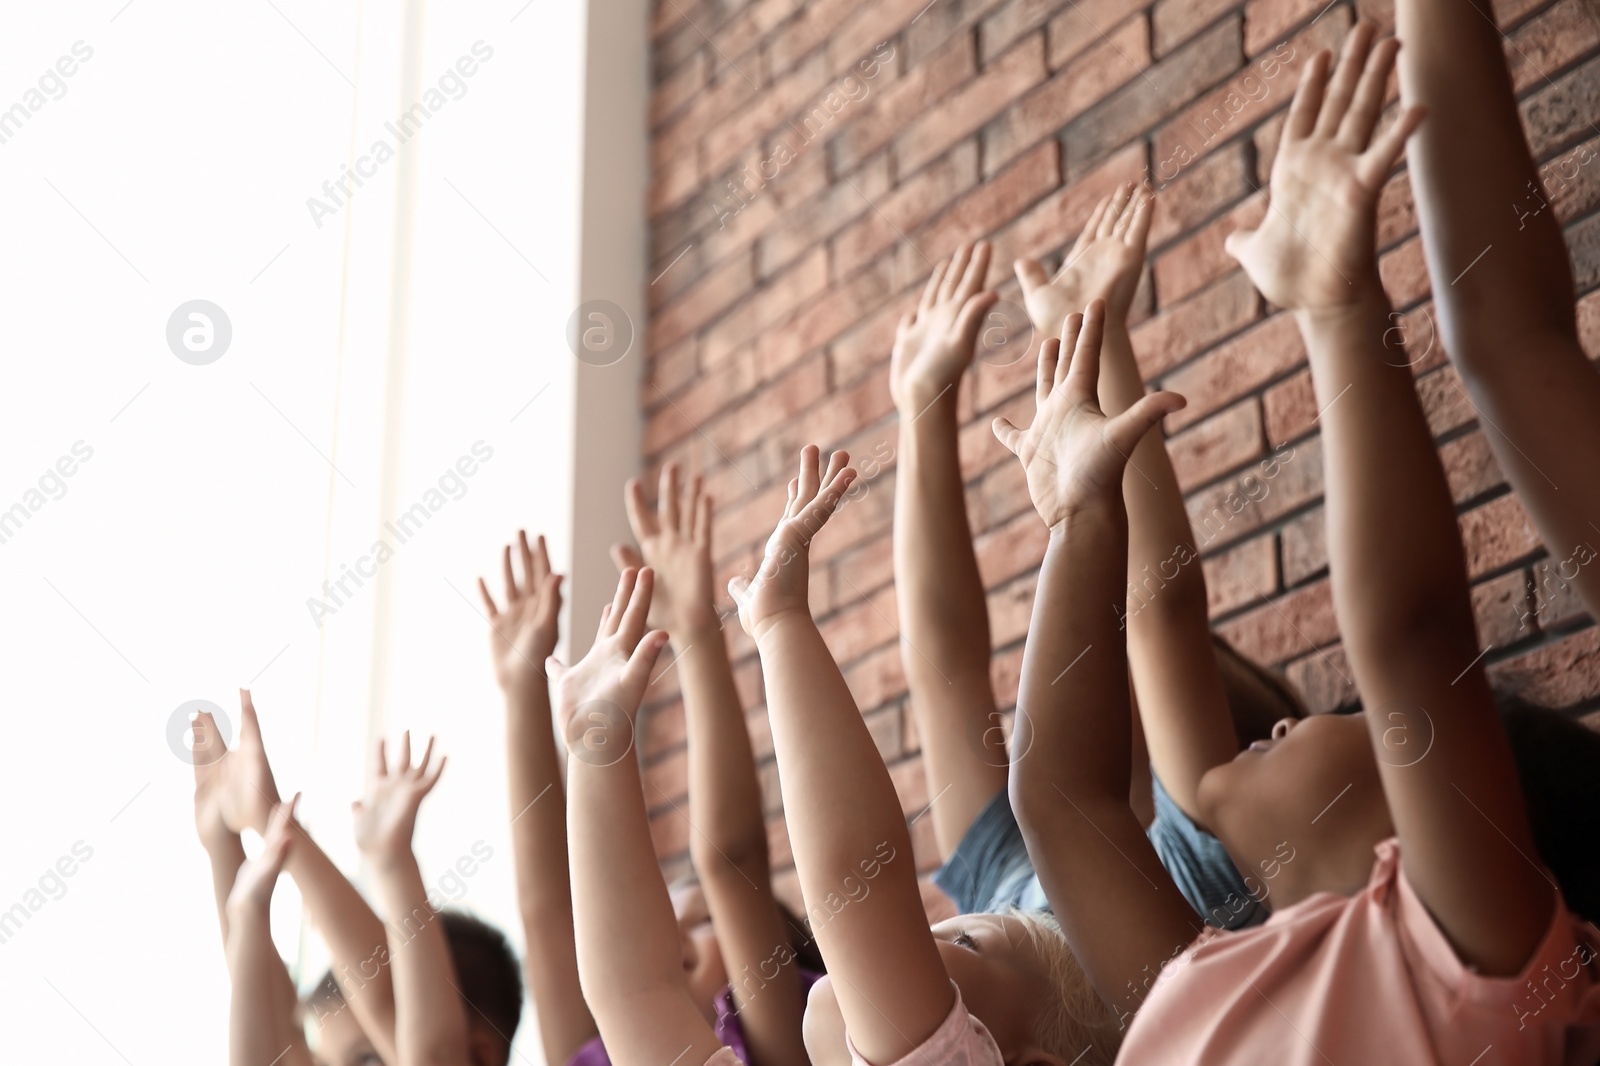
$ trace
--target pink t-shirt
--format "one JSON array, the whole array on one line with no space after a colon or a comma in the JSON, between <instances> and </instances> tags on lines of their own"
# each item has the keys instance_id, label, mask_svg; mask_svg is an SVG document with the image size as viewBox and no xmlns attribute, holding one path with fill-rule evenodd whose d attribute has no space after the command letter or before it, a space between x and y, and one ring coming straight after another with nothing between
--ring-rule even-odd
<instances>
[{"instance_id":1,"label":"pink t-shirt","mask_svg":"<svg viewBox=\"0 0 1600 1066\"><path fill-rule=\"evenodd\" d=\"M722 1047L706 1060L705 1066L742 1066L741 1061L731 1048Z\"/></svg>"},{"instance_id":2,"label":"pink t-shirt","mask_svg":"<svg viewBox=\"0 0 1600 1066\"><path fill-rule=\"evenodd\" d=\"M1401 871L1398 840L1379 843L1370 883L1353 898L1322 892L1272 915L1264 925L1239 932L1206 935L1164 967L1132 1024L1117 1062L1143 1065L1176 1064L1271 1063L1275 1066L1318 1066L1377 1063L1444 1063L1478 1066L1513 1064L1593 1064L1600 1053L1600 934L1558 905L1548 932L1522 974L1512 979L1480 976L1463 965Z\"/></svg>"},{"instance_id":3,"label":"pink t-shirt","mask_svg":"<svg viewBox=\"0 0 1600 1066\"><path fill-rule=\"evenodd\" d=\"M998 1046L983 1024L969 1013L962 1002L959 989L952 983L957 997L948 1016L928 1039L897 1062L884 1066L1004 1066ZM853 1066L872 1066L859 1052L846 1034L846 1041Z\"/></svg>"}]
</instances>

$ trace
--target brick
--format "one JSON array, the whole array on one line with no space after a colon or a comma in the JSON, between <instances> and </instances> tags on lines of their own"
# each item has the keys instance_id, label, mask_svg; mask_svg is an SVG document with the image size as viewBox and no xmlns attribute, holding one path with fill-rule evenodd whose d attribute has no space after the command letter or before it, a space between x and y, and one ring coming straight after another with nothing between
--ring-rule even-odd
<instances>
[{"instance_id":1,"label":"brick","mask_svg":"<svg viewBox=\"0 0 1600 1066\"><path fill-rule=\"evenodd\" d=\"M991 627L991 637L994 647L998 649L1020 641L1026 636L1030 623L1037 581L1030 577L1025 577L1001 588L990 591L986 597Z\"/></svg>"},{"instance_id":2,"label":"brick","mask_svg":"<svg viewBox=\"0 0 1600 1066\"><path fill-rule=\"evenodd\" d=\"M874 652L859 660L844 672L844 678L858 707L864 712L873 711L904 695L906 691L906 681L898 645L891 645ZM898 723L895 729L898 750Z\"/></svg>"},{"instance_id":3,"label":"brick","mask_svg":"<svg viewBox=\"0 0 1600 1066\"><path fill-rule=\"evenodd\" d=\"M782 379L763 389L743 404L737 412L730 412L704 428L707 434L723 452L736 451L754 442L762 434L820 398L826 391L826 362L819 356L808 360Z\"/></svg>"},{"instance_id":4,"label":"brick","mask_svg":"<svg viewBox=\"0 0 1600 1066\"><path fill-rule=\"evenodd\" d=\"M1541 542L1536 529L1515 495L1505 495L1462 515L1458 518L1469 574L1473 579L1532 555L1541 548Z\"/></svg>"},{"instance_id":5,"label":"brick","mask_svg":"<svg viewBox=\"0 0 1600 1066\"><path fill-rule=\"evenodd\" d=\"M1306 358L1298 329L1291 315L1280 314L1250 329L1163 378L1163 386L1186 397L1189 405L1168 417L1168 429L1174 432L1194 423L1239 396L1300 365Z\"/></svg>"},{"instance_id":6,"label":"brick","mask_svg":"<svg viewBox=\"0 0 1600 1066\"><path fill-rule=\"evenodd\" d=\"M1009 263L1020 257L1037 257L1071 247L1099 200L1122 184L1138 180L1144 168L1143 144L1132 144L1104 160L1098 167L1063 186L1039 202L1003 232L993 236L996 262ZM1046 143L1034 151L1048 151L1055 146Z\"/></svg>"},{"instance_id":7,"label":"brick","mask_svg":"<svg viewBox=\"0 0 1600 1066\"><path fill-rule=\"evenodd\" d=\"M1109 31L1131 16L1149 6L1149 0L1073 0L1052 17L1046 26L1047 58L1051 70L1058 69L1087 48L1104 40Z\"/></svg>"},{"instance_id":8,"label":"brick","mask_svg":"<svg viewBox=\"0 0 1600 1066\"><path fill-rule=\"evenodd\" d=\"M1250 229L1259 225L1266 211L1265 193L1258 192L1188 237L1170 246L1155 257L1153 270L1158 303L1164 305L1178 301L1238 267L1237 262L1223 250L1226 237L1236 229Z\"/></svg>"},{"instance_id":9,"label":"brick","mask_svg":"<svg viewBox=\"0 0 1600 1066\"><path fill-rule=\"evenodd\" d=\"M1203 350L1247 327L1259 318L1260 301L1253 285L1242 271L1235 271L1220 282L1182 302L1163 308L1162 313L1135 327L1131 334L1142 377L1148 381L1162 376Z\"/></svg>"},{"instance_id":10,"label":"brick","mask_svg":"<svg viewBox=\"0 0 1600 1066\"><path fill-rule=\"evenodd\" d=\"M735 257L706 275L658 313L652 316L647 332L648 350L657 351L681 339L736 302L751 289L754 282L752 264L749 257Z\"/></svg>"},{"instance_id":11,"label":"brick","mask_svg":"<svg viewBox=\"0 0 1600 1066\"><path fill-rule=\"evenodd\" d=\"M894 150L898 174L908 175L977 129L1029 89L1043 80L1045 75L1043 37L1035 34L1015 46L979 76L953 93L936 109L927 112L894 140Z\"/></svg>"},{"instance_id":12,"label":"brick","mask_svg":"<svg viewBox=\"0 0 1600 1066\"><path fill-rule=\"evenodd\" d=\"M1237 7L1237 0L1157 0L1151 9L1150 19L1152 27L1153 50L1157 56L1166 56L1205 27Z\"/></svg>"},{"instance_id":13,"label":"brick","mask_svg":"<svg viewBox=\"0 0 1600 1066\"><path fill-rule=\"evenodd\" d=\"M1185 165L1246 131L1268 113L1287 104L1295 89L1301 67L1318 49L1334 47L1350 24L1349 9L1336 8L1288 43L1252 60L1245 68L1193 103L1156 131L1152 141L1152 155L1158 170L1173 160Z\"/></svg>"},{"instance_id":14,"label":"brick","mask_svg":"<svg viewBox=\"0 0 1600 1066\"><path fill-rule=\"evenodd\" d=\"M1499 690L1507 691L1539 704L1555 707L1571 706L1600 695L1600 628L1592 627L1493 665L1489 670L1490 682Z\"/></svg>"},{"instance_id":15,"label":"brick","mask_svg":"<svg viewBox=\"0 0 1600 1066\"><path fill-rule=\"evenodd\" d=\"M1341 645L1332 645L1291 662L1285 669L1288 679L1301 694L1309 710L1315 713L1325 713L1357 705L1360 701L1353 679L1353 673Z\"/></svg>"},{"instance_id":16,"label":"brick","mask_svg":"<svg viewBox=\"0 0 1600 1066\"><path fill-rule=\"evenodd\" d=\"M1550 204L1564 223L1580 217L1600 205L1600 168L1593 165L1600 157L1600 135L1576 147L1547 162L1540 167L1541 181Z\"/></svg>"},{"instance_id":17,"label":"brick","mask_svg":"<svg viewBox=\"0 0 1600 1066\"><path fill-rule=\"evenodd\" d=\"M890 189L890 180L887 156L880 155L856 173L852 181L835 184L816 197L786 213L781 222L763 235L758 244L757 267L760 276L768 277L833 235L845 225L864 215L875 214L874 206Z\"/></svg>"},{"instance_id":18,"label":"brick","mask_svg":"<svg viewBox=\"0 0 1600 1066\"><path fill-rule=\"evenodd\" d=\"M1588 218L1568 228L1566 234L1573 266L1574 281L1579 291L1590 289L1600 285L1600 215L1593 215Z\"/></svg>"},{"instance_id":19,"label":"brick","mask_svg":"<svg viewBox=\"0 0 1600 1066\"><path fill-rule=\"evenodd\" d=\"M1113 30L1110 37L1084 52L1042 85L1005 110L996 121L983 131L983 155L985 175L992 174L1018 153L1047 136L1051 136L1078 115L1151 65L1147 26L1142 19L1129 19Z\"/></svg>"},{"instance_id":20,"label":"brick","mask_svg":"<svg viewBox=\"0 0 1600 1066\"><path fill-rule=\"evenodd\" d=\"M1499 577L1476 585L1471 590L1471 598L1480 647L1506 647L1534 634L1534 628L1523 620L1530 616L1531 605L1529 601L1529 574L1522 570L1516 570Z\"/></svg>"},{"instance_id":21,"label":"brick","mask_svg":"<svg viewBox=\"0 0 1600 1066\"><path fill-rule=\"evenodd\" d=\"M1270 457L1250 466L1229 479L1190 495L1185 502L1198 548L1207 555L1233 543L1317 500L1322 494L1322 450L1319 436L1291 446L1281 446Z\"/></svg>"},{"instance_id":22,"label":"brick","mask_svg":"<svg viewBox=\"0 0 1600 1066\"><path fill-rule=\"evenodd\" d=\"M668 77L656 85L651 94L649 109L649 122L652 129L659 127L665 120L671 117L707 85L709 65L704 52L697 52Z\"/></svg>"},{"instance_id":23,"label":"brick","mask_svg":"<svg viewBox=\"0 0 1600 1066\"><path fill-rule=\"evenodd\" d=\"M1575 575L1573 556L1565 556L1556 560L1546 559L1534 564L1531 572L1528 608L1535 613L1537 624L1535 628L1548 632L1569 627L1576 623L1590 619L1576 584L1572 579Z\"/></svg>"},{"instance_id":24,"label":"brick","mask_svg":"<svg viewBox=\"0 0 1600 1066\"><path fill-rule=\"evenodd\" d=\"M829 80L825 62L820 57L807 61L764 90L738 111L706 132L700 141L700 166L707 174L719 171L771 134L780 133L792 150L797 151L804 138L801 130L788 124L801 113L802 107L823 91Z\"/></svg>"},{"instance_id":25,"label":"brick","mask_svg":"<svg viewBox=\"0 0 1600 1066\"><path fill-rule=\"evenodd\" d=\"M963 142L885 195L875 198L869 211L834 237L831 244L832 269L835 277L847 276L882 253L906 234L913 232L957 196L973 188L978 180L978 150L971 140Z\"/></svg>"},{"instance_id":26,"label":"brick","mask_svg":"<svg viewBox=\"0 0 1600 1066\"><path fill-rule=\"evenodd\" d=\"M1434 437L1442 436L1469 423L1477 418L1477 412L1453 367L1447 366L1420 378L1418 382L1419 399Z\"/></svg>"},{"instance_id":27,"label":"brick","mask_svg":"<svg viewBox=\"0 0 1600 1066\"><path fill-rule=\"evenodd\" d=\"M878 43L889 39L908 27L927 6L927 0L881 0L871 4L854 3L847 8L851 16L836 21L830 37L830 50L833 60L833 68L836 73L860 56L870 51Z\"/></svg>"},{"instance_id":28,"label":"brick","mask_svg":"<svg viewBox=\"0 0 1600 1066\"><path fill-rule=\"evenodd\" d=\"M1514 88L1518 92L1543 83L1600 43L1600 22L1581 0L1558 0L1511 34L1504 49Z\"/></svg>"},{"instance_id":29,"label":"brick","mask_svg":"<svg viewBox=\"0 0 1600 1066\"><path fill-rule=\"evenodd\" d=\"M802 0L758 0L740 7L713 35L711 41L720 55L740 57L758 46L764 37L804 7Z\"/></svg>"},{"instance_id":30,"label":"brick","mask_svg":"<svg viewBox=\"0 0 1600 1066\"><path fill-rule=\"evenodd\" d=\"M1058 0L1011 0L1000 5L991 13L985 16L978 24L978 45L980 62L986 65L1018 40L1047 23L1060 7Z\"/></svg>"},{"instance_id":31,"label":"brick","mask_svg":"<svg viewBox=\"0 0 1600 1066\"><path fill-rule=\"evenodd\" d=\"M883 304L898 288L890 261L880 259L868 268L835 285L818 299L803 307L786 328L769 331L759 339L758 348L761 359L771 365L785 366L825 344Z\"/></svg>"},{"instance_id":32,"label":"brick","mask_svg":"<svg viewBox=\"0 0 1600 1066\"><path fill-rule=\"evenodd\" d=\"M957 35L936 53L889 88L872 96L858 113L854 113L847 125L833 136L829 145L830 157L834 173L849 174L866 158L877 151L928 109L930 102L939 99L974 76L977 70L974 46L970 35Z\"/></svg>"},{"instance_id":33,"label":"brick","mask_svg":"<svg viewBox=\"0 0 1600 1066\"><path fill-rule=\"evenodd\" d=\"M1273 537L1260 536L1203 560L1202 565L1206 583L1209 615L1214 618L1231 613L1277 591L1278 570Z\"/></svg>"},{"instance_id":34,"label":"brick","mask_svg":"<svg viewBox=\"0 0 1600 1066\"><path fill-rule=\"evenodd\" d=\"M1064 136L1069 177L1074 177L1177 110L1193 97L1236 71L1242 61L1238 18L1230 18L1209 29L1071 123Z\"/></svg>"},{"instance_id":35,"label":"brick","mask_svg":"<svg viewBox=\"0 0 1600 1066\"><path fill-rule=\"evenodd\" d=\"M697 346L691 338L673 346L651 354L648 360L643 391L643 406L648 409L657 405L664 396L670 396L678 392L693 379L698 371Z\"/></svg>"},{"instance_id":36,"label":"brick","mask_svg":"<svg viewBox=\"0 0 1600 1066\"><path fill-rule=\"evenodd\" d=\"M1417 233L1419 228L1414 198L1407 173L1400 173L1391 177L1382 190L1378 201L1377 245L1380 250L1388 249L1404 239Z\"/></svg>"},{"instance_id":37,"label":"brick","mask_svg":"<svg viewBox=\"0 0 1600 1066\"><path fill-rule=\"evenodd\" d=\"M816 247L806 256L747 296L702 337L701 362L708 368L718 368L725 364L729 355L764 329L783 319L798 306L825 291L828 284L828 268L825 248Z\"/></svg>"},{"instance_id":38,"label":"brick","mask_svg":"<svg viewBox=\"0 0 1600 1066\"><path fill-rule=\"evenodd\" d=\"M1442 445L1439 450L1440 460L1449 483L1453 500L1459 505L1504 486L1505 478L1493 454L1485 433L1481 430L1476 430Z\"/></svg>"},{"instance_id":39,"label":"brick","mask_svg":"<svg viewBox=\"0 0 1600 1066\"><path fill-rule=\"evenodd\" d=\"M766 45L765 51L769 67L775 74L784 71L811 54L813 50L822 45L854 6L849 0L815 0L801 6L796 16L772 34Z\"/></svg>"},{"instance_id":40,"label":"brick","mask_svg":"<svg viewBox=\"0 0 1600 1066\"><path fill-rule=\"evenodd\" d=\"M1002 226L1010 222L1047 192L1058 188L1061 178L1059 148L1054 142L1044 142L1020 157L997 176L981 184L962 197L915 238L922 269L915 274L918 282L931 273L934 263L948 256L960 243L993 234ZM1014 258L996 235L994 261L1002 271Z\"/></svg>"},{"instance_id":41,"label":"brick","mask_svg":"<svg viewBox=\"0 0 1600 1066\"><path fill-rule=\"evenodd\" d=\"M1049 531L1035 513L1021 513L1002 526L978 536L974 542L974 549L985 588L998 586L1024 573L1039 569L1049 538Z\"/></svg>"},{"instance_id":42,"label":"brick","mask_svg":"<svg viewBox=\"0 0 1600 1066\"><path fill-rule=\"evenodd\" d=\"M1327 8L1326 0L1249 0L1244 9L1245 52L1248 56L1258 55L1284 39L1302 23L1317 16Z\"/></svg>"},{"instance_id":43,"label":"brick","mask_svg":"<svg viewBox=\"0 0 1600 1066\"><path fill-rule=\"evenodd\" d=\"M1217 630L1243 654L1266 665L1281 664L1338 640L1338 628L1334 613L1330 581L1324 579L1291 591L1218 626Z\"/></svg>"},{"instance_id":44,"label":"brick","mask_svg":"<svg viewBox=\"0 0 1600 1066\"><path fill-rule=\"evenodd\" d=\"M1280 534L1284 583L1288 588L1298 585L1328 569L1325 512L1320 507L1284 524Z\"/></svg>"},{"instance_id":45,"label":"brick","mask_svg":"<svg viewBox=\"0 0 1600 1066\"><path fill-rule=\"evenodd\" d=\"M1015 710L1020 683L1020 674L1023 660L1024 648L1019 645L1008 650L994 654L991 659L991 684L995 695L997 708L1008 711ZM1014 724L1014 715L1008 715L1006 725Z\"/></svg>"},{"instance_id":46,"label":"brick","mask_svg":"<svg viewBox=\"0 0 1600 1066\"><path fill-rule=\"evenodd\" d=\"M1593 136L1593 116L1600 113L1600 63L1590 62L1555 78L1553 83L1536 89L1518 104L1534 159L1548 159Z\"/></svg>"},{"instance_id":47,"label":"brick","mask_svg":"<svg viewBox=\"0 0 1600 1066\"><path fill-rule=\"evenodd\" d=\"M1167 440L1167 449L1180 485L1186 492L1262 456L1265 450L1260 404L1252 397L1223 410Z\"/></svg>"},{"instance_id":48,"label":"brick","mask_svg":"<svg viewBox=\"0 0 1600 1066\"><path fill-rule=\"evenodd\" d=\"M1394 307L1407 307L1424 298L1430 290L1430 281L1420 236L1415 236L1397 247L1379 256L1379 273L1385 290Z\"/></svg>"},{"instance_id":49,"label":"brick","mask_svg":"<svg viewBox=\"0 0 1600 1066\"><path fill-rule=\"evenodd\" d=\"M1268 441L1274 444L1296 439L1313 429L1318 410L1310 370L1307 368L1268 388L1263 395L1263 405L1265 413L1265 430Z\"/></svg>"},{"instance_id":50,"label":"brick","mask_svg":"<svg viewBox=\"0 0 1600 1066\"><path fill-rule=\"evenodd\" d=\"M1147 169L1147 179L1159 193L1149 239L1150 248L1159 248L1178 236L1194 229L1224 209L1238 202L1255 189L1244 144L1234 144L1211 153L1192 166L1159 171L1153 166Z\"/></svg>"}]
</instances>

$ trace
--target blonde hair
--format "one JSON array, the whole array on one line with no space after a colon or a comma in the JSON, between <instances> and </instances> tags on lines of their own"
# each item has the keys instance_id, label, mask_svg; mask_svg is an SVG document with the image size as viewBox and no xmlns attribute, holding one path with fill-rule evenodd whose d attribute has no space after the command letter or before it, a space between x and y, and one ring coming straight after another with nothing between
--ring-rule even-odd
<instances>
[{"instance_id":1,"label":"blonde hair","mask_svg":"<svg viewBox=\"0 0 1600 1066\"><path fill-rule=\"evenodd\" d=\"M1011 908L1003 913L1021 923L1039 960L1051 991L1034 1030L1034 1040L1041 1050L1081 1066L1111 1066L1125 1034L1112 1010L1101 1000L1075 956L1057 919L1048 912Z\"/></svg>"}]
</instances>

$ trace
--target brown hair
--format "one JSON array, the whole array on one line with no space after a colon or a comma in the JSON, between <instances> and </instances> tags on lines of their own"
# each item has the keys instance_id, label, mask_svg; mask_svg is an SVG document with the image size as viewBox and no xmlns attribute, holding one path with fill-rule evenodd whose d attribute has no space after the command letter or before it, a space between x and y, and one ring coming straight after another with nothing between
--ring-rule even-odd
<instances>
[{"instance_id":1,"label":"brown hair","mask_svg":"<svg viewBox=\"0 0 1600 1066\"><path fill-rule=\"evenodd\" d=\"M1285 717L1304 718L1310 713L1299 694L1287 678L1241 654L1222 636L1213 631L1212 636L1218 665L1241 748L1256 740L1270 737L1274 723Z\"/></svg>"}]
</instances>

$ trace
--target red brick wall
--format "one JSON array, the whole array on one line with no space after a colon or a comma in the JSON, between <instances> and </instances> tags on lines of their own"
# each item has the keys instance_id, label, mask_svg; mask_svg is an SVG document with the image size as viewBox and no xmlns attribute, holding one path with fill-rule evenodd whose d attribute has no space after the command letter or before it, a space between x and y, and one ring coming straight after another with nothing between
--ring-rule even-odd
<instances>
[{"instance_id":1,"label":"red brick wall","mask_svg":"<svg viewBox=\"0 0 1600 1066\"><path fill-rule=\"evenodd\" d=\"M898 650L889 543L897 430L885 379L894 323L935 263L965 239L994 239L1001 295L1020 302L1008 265L1016 255L1059 255L1103 193L1124 180L1153 177L1160 190L1147 277L1136 305L1135 343L1146 378L1187 395L1190 406L1167 420L1169 447L1199 532L1216 626L1247 653L1284 668L1318 710L1350 699L1327 580L1320 444L1304 352L1290 318L1272 313L1221 247L1228 231L1259 219L1274 145L1301 64L1318 48L1334 46L1357 14L1342 0L1003 0L660 0L652 27L657 85L652 102L651 277L644 404L646 475L671 458L706 474L719 506L717 561L725 576L754 568L802 443L847 448L866 462L866 495L843 510L816 545L812 592L816 613L911 813L928 801ZM1417 360L1417 382L1457 499L1491 673L1545 702L1588 707L1600 700L1600 638L1571 594L1535 593L1544 552L1529 519L1509 491L1431 327L1428 286L1409 187L1403 174L1384 191L1379 222L1382 272ZM1600 22L1584 0L1499 0L1508 51L1536 155L1576 176L1546 179L1570 237L1588 350L1600 352L1600 166L1577 165L1600 146ZM979 366L961 390L963 472L995 640L994 679L1003 705L1013 701L1044 531L1030 508L1017 464L990 436L994 414L1024 421L1032 407L1030 365ZM684 723L674 674L656 682L642 742L654 791L658 850L671 871L686 863ZM733 651L766 786L775 868L790 867L756 658L734 624ZM914 825L919 864L934 862L929 821ZM1361 0L1361 13L1391 24L1385 0ZM793 898L792 869L779 882Z\"/></svg>"}]
</instances>

